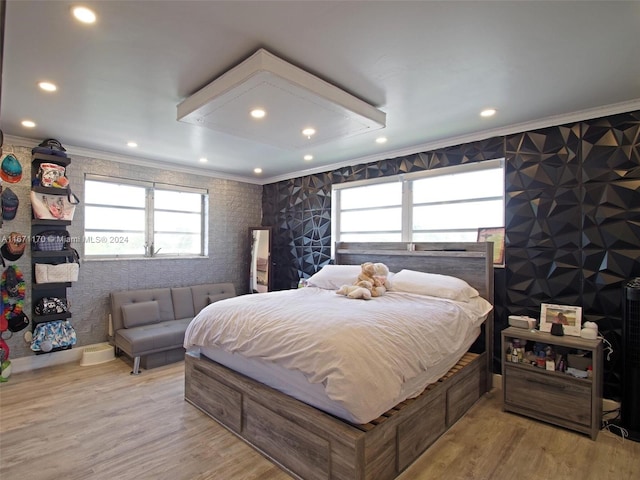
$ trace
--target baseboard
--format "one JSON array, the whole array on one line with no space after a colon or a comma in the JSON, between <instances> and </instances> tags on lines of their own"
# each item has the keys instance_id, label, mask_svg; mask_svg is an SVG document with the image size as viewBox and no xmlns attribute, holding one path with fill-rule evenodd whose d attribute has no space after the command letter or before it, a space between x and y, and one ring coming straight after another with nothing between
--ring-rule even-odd
<instances>
[{"instance_id":1,"label":"baseboard","mask_svg":"<svg viewBox=\"0 0 640 480\"><path fill-rule=\"evenodd\" d=\"M39 369L41 368L75 362L80 362L85 348L94 347L98 347L105 344L100 342L99 344L87 345L81 347L44 354L15 358L11 358L11 362L12 374Z\"/></svg>"}]
</instances>

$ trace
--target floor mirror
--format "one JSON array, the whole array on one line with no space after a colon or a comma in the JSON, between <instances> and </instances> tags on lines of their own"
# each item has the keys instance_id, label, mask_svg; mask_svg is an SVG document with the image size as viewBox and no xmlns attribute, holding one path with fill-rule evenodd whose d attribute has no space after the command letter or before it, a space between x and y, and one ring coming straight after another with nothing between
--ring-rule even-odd
<instances>
[{"instance_id":1,"label":"floor mirror","mask_svg":"<svg viewBox=\"0 0 640 480\"><path fill-rule=\"evenodd\" d=\"M272 271L271 258L272 227L249 227L250 245L250 258L249 289L250 293L261 293L270 291L272 286L271 275Z\"/></svg>"}]
</instances>

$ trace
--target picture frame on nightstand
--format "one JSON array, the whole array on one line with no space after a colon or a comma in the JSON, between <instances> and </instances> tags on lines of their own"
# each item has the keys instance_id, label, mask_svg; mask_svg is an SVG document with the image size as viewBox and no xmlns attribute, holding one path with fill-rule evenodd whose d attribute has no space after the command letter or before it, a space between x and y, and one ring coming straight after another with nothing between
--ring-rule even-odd
<instances>
[{"instance_id":1,"label":"picture frame on nightstand","mask_svg":"<svg viewBox=\"0 0 640 480\"><path fill-rule=\"evenodd\" d=\"M574 306L551 304L541 303L539 331L550 332L553 324L561 324L563 327L563 334L580 337L582 321L582 307Z\"/></svg>"}]
</instances>

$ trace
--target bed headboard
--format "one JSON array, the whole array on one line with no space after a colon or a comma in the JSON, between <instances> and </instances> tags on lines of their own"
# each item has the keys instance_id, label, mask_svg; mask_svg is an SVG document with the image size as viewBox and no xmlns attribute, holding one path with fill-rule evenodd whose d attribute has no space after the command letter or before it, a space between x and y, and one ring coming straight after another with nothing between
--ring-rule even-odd
<instances>
[{"instance_id":1,"label":"bed headboard","mask_svg":"<svg viewBox=\"0 0 640 480\"><path fill-rule=\"evenodd\" d=\"M335 252L335 260L337 264L361 264L365 262L382 262L393 272L398 272L404 268L419 271L448 275L463 279L478 291L480 295L493 304L494 296L493 246L491 242L424 243L386 242L362 243L358 242L337 242ZM487 354L487 389L491 389L493 362L493 311L485 322L484 330L485 336L485 350Z\"/></svg>"},{"instance_id":2,"label":"bed headboard","mask_svg":"<svg viewBox=\"0 0 640 480\"><path fill-rule=\"evenodd\" d=\"M337 264L360 264L368 261L385 263L392 272L398 272L404 268L419 271L454 276L464 280L477 290L484 298L493 303L493 244L488 242L424 243L385 242L373 243L340 242L336 243L335 258Z\"/></svg>"}]
</instances>

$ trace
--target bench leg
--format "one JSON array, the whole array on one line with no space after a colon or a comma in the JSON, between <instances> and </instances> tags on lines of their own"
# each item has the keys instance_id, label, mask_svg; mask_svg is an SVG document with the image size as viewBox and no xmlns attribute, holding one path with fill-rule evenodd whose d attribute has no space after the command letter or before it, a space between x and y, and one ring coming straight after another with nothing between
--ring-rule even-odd
<instances>
[{"instance_id":1,"label":"bench leg","mask_svg":"<svg viewBox=\"0 0 640 480\"><path fill-rule=\"evenodd\" d=\"M135 358L134 356L134 362L133 371L130 373L133 375L137 375L139 374L140 356L136 356Z\"/></svg>"}]
</instances>

